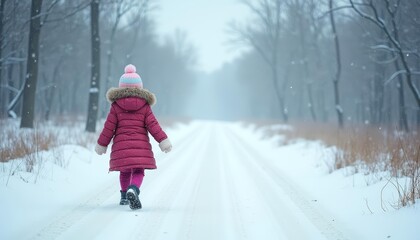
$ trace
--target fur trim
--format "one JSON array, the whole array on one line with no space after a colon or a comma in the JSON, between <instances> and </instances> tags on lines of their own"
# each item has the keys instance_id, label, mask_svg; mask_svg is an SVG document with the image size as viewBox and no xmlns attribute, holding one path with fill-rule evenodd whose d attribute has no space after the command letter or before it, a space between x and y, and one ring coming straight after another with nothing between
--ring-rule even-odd
<instances>
[{"instance_id":1,"label":"fur trim","mask_svg":"<svg viewBox=\"0 0 420 240\"><path fill-rule=\"evenodd\" d=\"M150 106L154 105L156 103L156 99L155 95L146 89L134 88L110 88L107 92L106 97L107 95L107 100L112 103L119 99L123 98L132 97L142 98L145 99Z\"/></svg>"}]
</instances>

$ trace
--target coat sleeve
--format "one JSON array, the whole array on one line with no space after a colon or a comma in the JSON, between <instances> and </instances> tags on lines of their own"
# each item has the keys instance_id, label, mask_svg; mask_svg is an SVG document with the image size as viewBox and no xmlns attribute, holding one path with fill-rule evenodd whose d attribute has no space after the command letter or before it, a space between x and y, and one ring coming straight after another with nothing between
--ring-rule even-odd
<instances>
[{"instance_id":1,"label":"coat sleeve","mask_svg":"<svg viewBox=\"0 0 420 240\"><path fill-rule=\"evenodd\" d=\"M104 127L99 137L97 142L99 145L107 147L115 134L115 132L117 124L118 121L116 112L113 105L111 105L111 108L106 120L104 124Z\"/></svg>"},{"instance_id":2,"label":"coat sleeve","mask_svg":"<svg viewBox=\"0 0 420 240\"><path fill-rule=\"evenodd\" d=\"M146 107L146 111L145 120L146 128L148 131L158 143L168 138L166 134L162 129L156 118L153 113L150 106L148 104Z\"/></svg>"}]
</instances>

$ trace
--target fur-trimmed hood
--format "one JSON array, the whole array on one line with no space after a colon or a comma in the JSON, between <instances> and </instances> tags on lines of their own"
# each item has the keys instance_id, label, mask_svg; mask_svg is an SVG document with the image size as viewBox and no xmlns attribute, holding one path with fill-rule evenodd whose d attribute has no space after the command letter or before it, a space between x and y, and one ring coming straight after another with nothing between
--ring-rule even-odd
<instances>
[{"instance_id":1,"label":"fur-trimmed hood","mask_svg":"<svg viewBox=\"0 0 420 240\"><path fill-rule=\"evenodd\" d=\"M142 99L143 99L151 106L155 104L156 102L156 98L154 94L149 91L145 89L135 88L110 88L107 92L106 96L108 101L111 103L116 102L120 105L122 101L120 100L124 99L128 101L129 98Z\"/></svg>"}]
</instances>

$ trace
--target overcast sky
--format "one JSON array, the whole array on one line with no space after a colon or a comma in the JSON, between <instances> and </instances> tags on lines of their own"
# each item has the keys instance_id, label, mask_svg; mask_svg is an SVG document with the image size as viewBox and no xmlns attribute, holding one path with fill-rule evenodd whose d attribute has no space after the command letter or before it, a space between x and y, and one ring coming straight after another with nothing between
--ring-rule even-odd
<instances>
[{"instance_id":1,"label":"overcast sky","mask_svg":"<svg viewBox=\"0 0 420 240\"><path fill-rule=\"evenodd\" d=\"M218 69L223 63L231 60L239 54L240 50L233 49L231 45L226 44L228 40L227 25L230 21L235 20L242 22L246 19L247 9L237 0L157 0L159 8L155 13L156 17L158 34L165 36L174 34L177 28L187 33L187 38L196 48L198 52L198 69L208 72Z\"/></svg>"}]
</instances>

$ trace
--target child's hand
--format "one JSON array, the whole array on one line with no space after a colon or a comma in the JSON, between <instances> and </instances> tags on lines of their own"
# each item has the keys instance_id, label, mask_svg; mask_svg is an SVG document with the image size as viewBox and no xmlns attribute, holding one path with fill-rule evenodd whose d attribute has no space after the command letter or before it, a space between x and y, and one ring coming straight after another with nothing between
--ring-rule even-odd
<instances>
[{"instance_id":1,"label":"child's hand","mask_svg":"<svg viewBox=\"0 0 420 240\"><path fill-rule=\"evenodd\" d=\"M172 145L168 138L159 143L159 148L160 146L161 151L167 153L171 151L172 147Z\"/></svg>"},{"instance_id":2,"label":"child's hand","mask_svg":"<svg viewBox=\"0 0 420 240\"><path fill-rule=\"evenodd\" d=\"M95 149L96 153L99 155L105 154L107 150L107 147L102 146L98 144L96 144Z\"/></svg>"}]
</instances>

